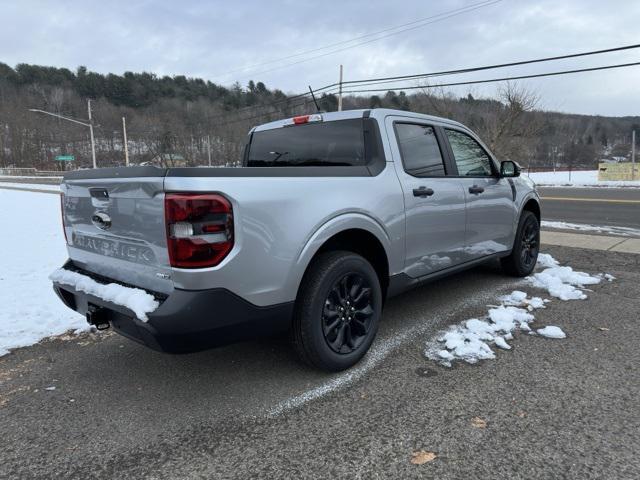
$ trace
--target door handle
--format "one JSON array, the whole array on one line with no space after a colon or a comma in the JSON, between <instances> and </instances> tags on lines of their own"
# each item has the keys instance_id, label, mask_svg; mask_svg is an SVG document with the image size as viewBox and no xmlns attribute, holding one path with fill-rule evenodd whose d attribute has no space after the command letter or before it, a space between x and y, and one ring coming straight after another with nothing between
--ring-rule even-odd
<instances>
[{"instance_id":1,"label":"door handle","mask_svg":"<svg viewBox=\"0 0 640 480\"><path fill-rule=\"evenodd\" d=\"M425 197L433 195L434 193L433 189L425 187L426 186L421 186L421 187L413 189L413 195L416 197L426 198Z\"/></svg>"},{"instance_id":2,"label":"door handle","mask_svg":"<svg viewBox=\"0 0 640 480\"><path fill-rule=\"evenodd\" d=\"M484 192L484 188L476 185L472 185L474 186L469 187L469 193L474 194L479 194Z\"/></svg>"}]
</instances>

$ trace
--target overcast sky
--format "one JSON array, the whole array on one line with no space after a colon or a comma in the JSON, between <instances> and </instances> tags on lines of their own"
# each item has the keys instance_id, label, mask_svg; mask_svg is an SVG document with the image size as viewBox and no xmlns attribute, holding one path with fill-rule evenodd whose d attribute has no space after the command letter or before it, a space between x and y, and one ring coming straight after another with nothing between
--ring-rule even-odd
<instances>
[{"instance_id":1,"label":"overcast sky","mask_svg":"<svg viewBox=\"0 0 640 480\"><path fill-rule=\"evenodd\" d=\"M401 1L344 0L338 1L195 1L33 1L25 0L0 3L0 61L14 66L20 62L76 69L80 64L99 72L149 71L159 75L187 75L229 85L238 79L244 86L250 78L289 92L303 92L309 84L316 88L337 81L339 63L345 64L345 80L417 73L513 61L640 43L640 1L587 0L541 1L507 0L349 49L344 47L381 37L372 35L358 41L322 49L326 46L474 4L481 0ZM525 85L540 94L542 108L577 113L612 115L640 115L640 66L631 68L524 81ZM451 81L486 78L640 61L640 49L579 59L446 78ZM455 87L455 94L493 95L496 85L477 87ZM320 50L272 63L263 63L315 49Z\"/></svg>"}]
</instances>

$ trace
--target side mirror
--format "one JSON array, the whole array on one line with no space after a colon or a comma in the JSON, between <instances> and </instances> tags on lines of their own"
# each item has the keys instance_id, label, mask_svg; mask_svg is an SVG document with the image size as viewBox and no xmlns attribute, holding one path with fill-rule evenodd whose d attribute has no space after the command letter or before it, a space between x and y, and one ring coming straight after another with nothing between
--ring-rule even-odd
<instances>
[{"instance_id":1,"label":"side mirror","mask_svg":"<svg viewBox=\"0 0 640 480\"><path fill-rule=\"evenodd\" d=\"M516 162L510 161L502 161L500 167L500 177L516 177L520 176L521 171L519 166Z\"/></svg>"}]
</instances>

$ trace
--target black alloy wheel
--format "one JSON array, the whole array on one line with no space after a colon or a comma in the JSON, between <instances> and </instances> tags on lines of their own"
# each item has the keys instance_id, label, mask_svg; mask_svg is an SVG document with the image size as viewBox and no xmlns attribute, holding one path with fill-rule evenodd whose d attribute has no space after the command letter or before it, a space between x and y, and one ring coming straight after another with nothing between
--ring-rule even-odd
<instances>
[{"instance_id":1,"label":"black alloy wheel","mask_svg":"<svg viewBox=\"0 0 640 480\"><path fill-rule=\"evenodd\" d=\"M364 277L356 273L348 273L335 282L326 299L322 315L322 327L325 340L333 351L340 354L347 354L352 352L360 346L369 333L374 312L371 295L371 286Z\"/></svg>"},{"instance_id":2,"label":"black alloy wheel","mask_svg":"<svg viewBox=\"0 0 640 480\"><path fill-rule=\"evenodd\" d=\"M506 273L513 276L524 277L531 274L536 266L540 245L540 225L537 217L530 211L524 211L521 215L516 233L512 250L508 256L501 258L501 264Z\"/></svg>"},{"instance_id":3,"label":"black alloy wheel","mask_svg":"<svg viewBox=\"0 0 640 480\"><path fill-rule=\"evenodd\" d=\"M302 360L309 365L327 371L341 371L357 363L367 352L375 337L382 311L383 297L380 278L370 262L362 256L350 251L329 251L318 254L311 263L303 278L296 301L292 323L291 336L294 348Z\"/></svg>"},{"instance_id":4,"label":"black alloy wheel","mask_svg":"<svg viewBox=\"0 0 640 480\"><path fill-rule=\"evenodd\" d=\"M521 245L521 262L526 269L533 268L537 260L539 249L539 228L535 218L528 218L526 223L523 226Z\"/></svg>"}]
</instances>

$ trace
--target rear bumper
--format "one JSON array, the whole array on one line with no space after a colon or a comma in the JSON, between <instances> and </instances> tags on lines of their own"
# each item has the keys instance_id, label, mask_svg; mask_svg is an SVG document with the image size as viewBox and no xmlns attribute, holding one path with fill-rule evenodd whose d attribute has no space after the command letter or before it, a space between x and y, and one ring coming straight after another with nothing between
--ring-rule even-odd
<instances>
[{"instance_id":1,"label":"rear bumper","mask_svg":"<svg viewBox=\"0 0 640 480\"><path fill-rule=\"evenodd\" d=\"M54 282L54 290L61 300L70 308L86 316L90 306L99 308L101 317L106 321L119 333L133 340L146 345L155 350L173 353L187 353L285 331L289 328L293 310L293 302L264 307L254 305L231 292L222 288L193 291L175 289L169 296L155 294L161 305L153 312L148 315L148 322L139 321L133 312L128 309L77 290L70 286ZM97 281L104 283L103 278L93 278ZM81 272L88 276L93 276L88 272Z\"/></svg>"}]
</instances>

